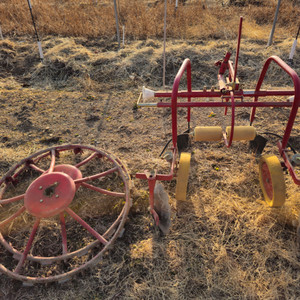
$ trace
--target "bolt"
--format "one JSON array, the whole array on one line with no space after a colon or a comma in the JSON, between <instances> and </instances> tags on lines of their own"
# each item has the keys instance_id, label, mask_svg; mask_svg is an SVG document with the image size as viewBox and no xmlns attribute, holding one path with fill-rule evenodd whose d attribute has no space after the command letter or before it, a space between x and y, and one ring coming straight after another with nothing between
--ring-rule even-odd
<instances>
[{"instance_id":1,"label":"bolt","mask_svg":"<svg viewBox=\"0 0 300 300\"><path fill-rule=\"evenodd\" d=\"M40 203L44 202L43 201L43 199L40 199Z\"/></svg>"},{"instance_id":2,"label":"bolt","mask_svg":"<svg viewBox=\"0 0 300 300\"><path fill-rule=\"evenodd\" d=\"M39 187L40 191L43 187L41 186Z\"/></svg>"},{"instance_id":3,"label":"bolt","mask_svg":"<svg viewBox=\"0 0 300 300\"><path fill-rule=\"evenodd\" d=\"M60 196L58 194L54 197L58 198Z\"/></svg>"}]
</instances>

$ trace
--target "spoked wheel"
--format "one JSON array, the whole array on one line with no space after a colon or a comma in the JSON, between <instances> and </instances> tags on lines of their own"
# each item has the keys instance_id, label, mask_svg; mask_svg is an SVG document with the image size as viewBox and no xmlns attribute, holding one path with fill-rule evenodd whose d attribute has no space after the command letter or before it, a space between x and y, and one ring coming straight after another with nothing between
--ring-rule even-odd
<instances>
[{"instance_id":1,"label":"spoked wheel","mask_svg":"<svg viewBox=\"0 0 300 300\"><path fill-rule=\"evenodd\" d=\"M263 193L265 200L270 207L280 207L284 204L285 200L285 190L286 190L283 172L279 159L273 155L267 155L261 157L259 164L259 175L260 183Z\"/></svg>"},{"instance_id":2,"label":"spoked wheel","mask_svg":"<svg viewBox=\"0 0 300 300\"><path fill-rule=\"evenodd\" d=\"M182 152L180 156L179 165L177 176L176 190L175 195L176 200L182 201L186 201L187 188L189 175L190 163L191 158L191 154L189 153Z\"/></svg>"},{"instance_id":3,"label":"spoked wheel","mask_svg":"<svg viewBox=\"0 0 300 300\"><path fill-rule=\"evenodd\" d=\"M130 208L130 177L125 167L117 157L89 146L75 145L63 145L40 151L24 159L12 168L8 172L0 181L0 242L4 248L0 249L0 271L15 279L20 280L27 284L57 281L62 282L68 279L73 275L86 268L95 265L102 257L104 253L121 234Z\"/></svg>"}]
</instances>

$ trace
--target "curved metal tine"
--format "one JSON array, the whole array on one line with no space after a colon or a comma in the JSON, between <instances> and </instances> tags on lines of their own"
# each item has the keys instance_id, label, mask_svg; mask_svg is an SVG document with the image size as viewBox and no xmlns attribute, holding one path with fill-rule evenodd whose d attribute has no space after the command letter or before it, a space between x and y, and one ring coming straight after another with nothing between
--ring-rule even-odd
<instances>
[{"instance_id":1,"label":"curved metal tine","mask_svg":"<svg viewBox=\"0 0 300 300\"><path fill-rule=\"evenodd\" d=\"M55 166L55 159L56 161L55 153L55 149L52 149L51 152L51 161L50 166L48 172L49 173L53 172L53 170Z\"/></svg>"},{"instance_id":2,"label":"curved metal tine","mask_svg":"<svg viewBox=\"0 0 300 300\"><path fill-rule=\"evenodd\" d=\"M5 225L9 223L24 212L26 209L23 205L18 211L6 219L4 221L0 222L0 228Z\"/></svg>"},{"instance_id":3,"label":"curved metal tine","mask_svg":"<svg viewBox=\"0 0 300 300\"><path fill-rule=\"evenodd\" d=\"M41 173L45 173L45 170L42 169L38 167L34 164L29 164L29 167L36 171L40 172Z\"/></svg>"},{"instance_id":4,"label":"curved metal tine","mask_svg":"<svg viewBox=\"0 0 300 300\"><path fill-rule=\"evenodd\" d=\"M23 195L19 195L11 198L0 200L0 205L3 204L5 204L18 201L23 199L25 196L25 194L21 194Z\"/></svg>"},{"instance_id":5,"label":"curved metal tine","mask_svg":"<svg viewBox=\"0 0 300 300\"><path fill-rule=\"evenodd\" d=\"M97 179L105 176L115 172L118 171L118 167L114 167L114 168L108 170L104 172L94 175L90 176L75 180L74 181L75 184L82 183L88 181Z\"/></svg>"},{"instance_id":6,"label":"curved metal tine","mask_svg":"<svg viewBox=\"0 0 300 300\"><path fill-rule=\"evenodd\" d=\"M13 272L19 274L30 250L35 236L41 219L37 218L34 225L31 233L29 238L25 249L21 257L17 266Z\"/></svg>"},{"instance_id":7,"label":"curved metal tine","mask_svg":"<svg viewBox=\"0 0 300 300\"><path fill-rule=\"evenodd\" d=\"M104 194L117 197L125 197L125 193L115 192L110 191L96 187L92 185L88 184L84 182L82 182L81 185L82 186L87 188L98 192Z\"/></svg>"},{"instance_id":8,"label":"curved metal tine","mask_svg":"<svg viewBox=\"0 0 300 300\"><path fill-rule=\"evenodd\" d=\"M94 153L92 154L88 157L79 163L74 166L77 168L78 168L87 163L95 157L99 155L99 153Z\"/></svg>"},{"instance_id":9,"label":"curved metal tine","mask_svg":"<svg viewBox=\"0 0 300 300\"><path fill-rule=\"evenodd\" d=\"M67 254L68 250L67 252L67 237L65 221L64 214L63 212L61 213L60 214L61 231L62 239L62 251L63 249L62 253L64 254Z\"/></svg>"},{"instance_id":10,"label":"curved metal tine","mask_svg":"<svg viewBox=\"0 0 300 300\"><path fill-rule=\"evenodd\" d=\"M82 219L73 211L69 208L65 208L67 209L65 211L81 225L90 233L103 244L105 245L109 242L107 240L96 231Z\"/></svg>"}]
</instances>

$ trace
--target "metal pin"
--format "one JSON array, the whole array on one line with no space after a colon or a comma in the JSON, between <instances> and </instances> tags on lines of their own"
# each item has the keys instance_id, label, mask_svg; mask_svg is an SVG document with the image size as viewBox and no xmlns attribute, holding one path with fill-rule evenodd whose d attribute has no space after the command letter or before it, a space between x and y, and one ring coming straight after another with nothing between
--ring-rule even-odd
<instances>
[{"instance_id":1,"label":"metal pin","mask_svg":"<svg viewBox=\"0 0 300 300\"><path fill-rule=\"evenodd\" d=\"M43 187L41 186L39 187L40 191Z\"/></svg>"},{"instance_id":2,"label":"metal pin","mask_svg":"<svg viewBox=\"0 0 300 300\"><path fill-rule=\"evenodd\" d=\"M60 196L58 194L54 197L58 198Z\"/></svg>"},{"instance_id":3,"label":"metal pin","mask_svg":"<svg viewBox=\"0 0 300 300\"><path fill-rule=\"evenodd\" d=\"M40 199L40 203L44 202L43 201L43 199Z\"/></svg>"}]
</instances>

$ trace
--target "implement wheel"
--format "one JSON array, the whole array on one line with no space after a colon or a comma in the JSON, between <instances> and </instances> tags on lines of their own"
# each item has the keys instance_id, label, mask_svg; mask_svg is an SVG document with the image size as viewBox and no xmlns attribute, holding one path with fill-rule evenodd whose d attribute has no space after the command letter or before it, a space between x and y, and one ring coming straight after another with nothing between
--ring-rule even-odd
<instances>
[{"instance_id":1,"label":"implement wheel","mask_svg":"<svg viewBox=\"0 0 300 300\"><path fill-rule=\"evenodd\" d=\"M286 190L283 172L279 159L273 155L266 155L261 157L259 164L259 177L260 183L263 193L265 200L270 207L282 207L285 201L285 196Z\"/></svg>"},{"instance_id":2,"label":"implement wheel","mask_svg":"<svg viewBox=\"0 0 300 300\"><path fill-rule=\"evenodd\" d=\"M188 153L182 152L180 156L178 173L177 174L177 180L175 196L176 200L185 201L186 201L186 197L188 181L190 165L191 155L192 154Z\"/></svg>"},{"instance_id":3,"label":"implement wheel","mask_svg":"<svg viewBox=\"0 0 300 300\"><path fill-rule=\"evenodd\" d=\"M130 177L124 165L113 155L90 146L76 145L62 145L40 151L24 159L10 169L0 181L0 272L20 281L27 285L57 281L62 282L67 280L73 275L88 267L92 267L102 258L104 253L121 234L130 208Z\"/></svg>"}]
</instances>

